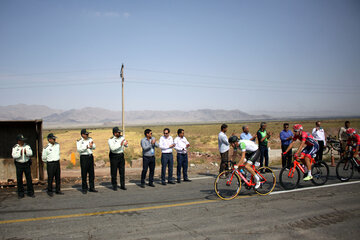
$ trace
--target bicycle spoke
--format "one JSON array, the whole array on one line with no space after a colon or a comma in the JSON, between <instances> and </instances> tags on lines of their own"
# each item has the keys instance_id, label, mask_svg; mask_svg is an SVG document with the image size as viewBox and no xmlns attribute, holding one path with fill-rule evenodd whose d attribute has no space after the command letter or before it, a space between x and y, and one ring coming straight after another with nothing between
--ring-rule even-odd
<instances>
[{"instance_id":1,"label":"bicycle spoke","mask_svg":"<svg viewBox=\"0 0 360 240\"><path fill-rule=\"evenodd\" d=\"M312 175L313 177L312 182L316 185L322 185L326 183L328 179L329 171L329 169L326 163L322 161L321 162L315 163L312 167Z\"/></svg>"},{"instance_id":2,"label":"bicycle spoke","mask_svg":"<svg viewBox=\"0 0 360 240\"><path fill-rule=\"evenodd\" d=\"M336 174L339 180L343 181L347 181L352 178L354 171L353 162L349 159L345 158L338 163L336 167Z\"/></svg>"},{"instance_id":3,"label":"bicycle spoke","mask_svg":"<svg viewBox=\"0 0 360 240\"><path fill-rule=\"evenodd\" d=\"M271 169L266 167L263 167L258 170L263 169L266 171L263 173L258 175L260 178L260 187L254 190L260 195L266 195L273 191L274 188L276 184L276 177L274 173Z\"/></svg>"},{"instance_id":4,"label":"bicycle spoke","mask_svg":"<svg viewBox=\"0 0 360 240\"><path fill-rule=\"evenodd\" d=\"M215 181L215 191L216 193L221 199L226 200L230 200L236 197L240 191L241 185L241 183L239 179L239 176L233 172L229 170L227 170L219 174Z\"/></svg>"},{"instance_id":5,"label":"bicycle spoke","mask_svg":"<svg viewBox=\"0 0 360 240\"><path fill-rule=\"evenodd\" d=\"M279 176L280 185L285 189L292 189L296 188L299 183L300 179L300 174L299 169L295 167L291 167L290 169L286 168L281 169Z\"/></svg>"}]
</instances>

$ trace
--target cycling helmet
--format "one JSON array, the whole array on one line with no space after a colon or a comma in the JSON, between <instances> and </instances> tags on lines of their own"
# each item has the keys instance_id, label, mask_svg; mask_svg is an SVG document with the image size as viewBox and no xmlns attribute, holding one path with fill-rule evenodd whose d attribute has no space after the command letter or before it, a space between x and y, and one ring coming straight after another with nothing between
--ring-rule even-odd
<instances>
[{"instance_id":1,"label":"cycling helmet","mask_svg":"<svg viewBox=\"0 0 360 240\"><path fill-rule=\"evenodd\" d=\"M355 129L351 128L350 128L346 130L346 133L350 136L351 136L356 133Z\"/></svg>"},{"instance_id":2,"label":"cycling helmet","mask_svg":"<svg viewBox=\"0 0 360 240\"><path fill-rule=\"evenodd\" d=\"M301 131L299 130L303 130L303 126L300 124L296 124L293 126L293 130L296 132Z\"/></svg>"},{"instance_id":3,"label":"cycling helmet","mask_svg":"<svg viewBox=\"0 0 360 240\"><path fill-rule=\"evenodd\" d=\"M234 135L228 138L230 139L229 140L228 139L229 143L234 143L238 141L239 140L237 136Z\"/></svg>"}]
</instances>

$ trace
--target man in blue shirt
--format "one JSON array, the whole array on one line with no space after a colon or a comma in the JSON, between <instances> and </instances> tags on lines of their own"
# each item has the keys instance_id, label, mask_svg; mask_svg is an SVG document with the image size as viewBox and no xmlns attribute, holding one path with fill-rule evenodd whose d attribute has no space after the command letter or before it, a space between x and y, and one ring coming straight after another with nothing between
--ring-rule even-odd
<instances>
[{"instance_id":1,"label":"man in blue shirt","mask_svg":"<svg viewBox=\"0 0 360 240\"><path fill-rule=\"evenodd\" d=\"M220 133L218 135L218 144L221 160L219 172L220 173L226 169L228 169L228 158L230 145L227 138L226 134L228 127L228 125L226 124L222 124Z\"/></svg>"},{"instance_id":2,"label":"man in blue shirt","mask_svg":"<svg viewBox=\"0 0 360 240\"><path fill-rule=\"evenodd\" d=\"M152 133L151 129L146 129L144 132L145 137L142 139L140 143L143 151L143 168L141 176L141 187L145 189L145 180L148 168L150 169L149 172L149 186L154 187L156 186L153 183L154 179L155 163L155 147L159 147L159 145L154 137L152 137Z\"/></svg>"},{"instance_id":3,"label":"man in blue shirt","mask_svg":"<svg viewBox=\"0 0 360 240\"><path fill-rule=\"evenodd\" d=\"M241 128L243 129L243 133L241 133L240 138L240 140L248 140L255 141L256 137L256 136L253 137L249 131L249 127L246 125L245 125Z\"/></svg>"},{"instance_id":4,"label":"man in blue shirt","mask_svg":"<svg viewBox=\"0 0 360 240\"><path fill-rule=\"evenodd\" d=\"M283 125L284 129L280 134L281 145L282 153L284 153L285 152L292 141L293 136L294 136L291 130L289 130L289 123L284 123ZM282 154L282 167L289 167L292 161L292 149L290 149L287 153L286 155Z\"/></svg>"}]
</instances>

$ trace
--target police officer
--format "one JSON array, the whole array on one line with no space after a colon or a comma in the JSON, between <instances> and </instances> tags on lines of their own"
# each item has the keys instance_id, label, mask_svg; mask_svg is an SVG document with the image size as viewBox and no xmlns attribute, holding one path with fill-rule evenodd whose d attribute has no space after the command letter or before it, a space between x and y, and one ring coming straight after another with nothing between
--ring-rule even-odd
<instances>
[{"instance_id":1,"label":"police officer","mask_svg":"<svg viewBox=\"0 0 360 240\"><path fill-rule=\"evenodd\" d=\"M24 197L23 177L23 173L25 173L27 186L27 195L30 197L35 197L34 192L32 181L31 172L31 160L30 158L33 154L32 150L30 146L23 141L27 140L22 134L18 134L20 135L17 135L17 144L13 147L12 152L12 156L14 159L15 164L16 168L17 181L18 197L19 199Z\"/></svg>"},{"instance_id":2,"label":"police officer","mask_svg":"<svg viewBox=\"0 0 360 240\"><path fill-rule=\"evenodd\" d=\"M110 150L109 155L110 161L111 179L112 187L114 191L117 191L117 171L119 168L120 182L120 188L123 190L127 190L125 186L125 166L124 151L124 147L128 147L128 143L122 135L122 131L118 127L114 127L113 130L113 137L111 137L108 141L109 146Z\"/></svg>"},{"instance_id":3,"label":"police officer","mask_svg":"<svg viewBox=\"0 0 360 240\"><path fill-rule=\"evenodd\" d=\"M89 192L99 192L95 189L94 180L95 176L94 171L94 165L93 150L94 150L96 146L92 139L92 138L89 137L89 133L86 129L82 129L81 132L81 137L77 142L77 150L80 154L81 178L82 176L82 194L86 194L89 189ZM89 173L89 183L90 187L88 190L87 180L87 176Z\"/></svg>"},{"instance_id":4,"label":"police officer","mask_svg":"<svg viewBox=\"0 0 360 240\"><path fill-rule=\"evenodd\" d=\"M42 158L43 162L47 162L48 183L47 194L51 197L53 196L52 185L54 177L55 177L56 187L55 193L60 195L64 195L63 194L60 190L60 144L56 142L56 138L57 138L53 133L49 133L47 137L48 142L49 142L47 146L43 149Z\"/></svg>"}]
</instances>

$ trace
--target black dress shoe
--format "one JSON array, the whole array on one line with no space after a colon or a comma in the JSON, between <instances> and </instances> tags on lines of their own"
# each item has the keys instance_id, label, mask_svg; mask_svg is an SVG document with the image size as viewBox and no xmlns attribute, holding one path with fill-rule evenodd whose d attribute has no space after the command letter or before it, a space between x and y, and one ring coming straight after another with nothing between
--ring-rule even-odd
<instances>
[{"instance_id":1,"label":"black dress shoe","mask_svg":"<svg viewBox=\"0 0 360 240\"><path fill-rule=\"evenodd\" d=\"M188 179L184 179L184 182L191 182L193 180Z\"/></svg>"},{"instance_id":2,"label":"black dress shoe","mask_svg":"<svg viewBox=\"0 0 360 240\"><path fill-rule=\"evenodd\" d=\"M181 183L181 180L177 180L177 183Z\"/></svg>"},{"instance_id":3,"label":"black dress shoe","mask_svg":"<svg viewBox=\"0 0 360 240\"><path fill-rule=\"evenodd\" d=\"M24 198L24 193L19 193L18 195L18 199L20 199Z\"/></svg>"},{"instance_id":4,"label":"black dress shoe","mask_svg":"<svg viewBox=\"0 0 360 240\"><path fill-rule=\"evenodd\" d=\"M47 191L47 195L51 197L53 197L53 192Z\"/></svg>"},{"instance_id":5,"label":"black dress shoe","mask_svg":"<svg viewBox=\"0 0 360 240\"><path fill-rule=\"evenodd\" d=\"M143 183L139 186L142 188L145 188L145 183Z\"/></svg>"},{"instance_id":6,"label":"black dress shoe","mask_svg":"<svg viewBox=\"0 0 360 240\"><path fill-rule=\"evenodd\" d=\"M89 189L89 192L95 192L95 193L99 191L95 189Z\"/></svg>"},{"instance_id":7,"label":"black dress shoe","mask_svg":"<svg viewBox=\"0 0 360 240\"><path fill-rule=\"evenodd\" d=\"M162 182L162 185L166 185L166 182Z\"/></svg>"},{"instance_id":8,"label":"black dress shoe","mask_svg":"<svg viewBox=\"0 0 360 240\"><path fill-rule=\"evenodd\" d=\"M172 184L176 184L175 181L170 181L167 183Z\"/></svg>"},{"instance_id":9,"label":"black dress shoe","mask_svg":"<svg viewBox=\"0 0 360 240\"><path fill-rule=\"evenodd\" d=\"M149 183L150 188L151 187L155 187L155 186L153 183Z\"/></svg>"},{"instance_id":10,"label":"black dress shoe","mask_svg":"<svg viewBox=\"0 0 360 240\"><path fill-rule=\"evenodd\" d=\"M121 186L120 189L124 190L128 190L127 189L125 186Z\"/></svg>"},{"instance_id":11,"label":"black dress shoe","mask_svg":"<svg viewBox=\"0 0 360 240\"><path fill-rule=\"evenodd\" d=\"M81 192L83 193L81 194L87 194L87 189L83 189Z\"/></svg>"},{"instance_id":12,"label":"black dress shoe","mask_svg":"<svg viewBox=\"0 0 360 240\"><path fill-rule=\"evenodd\" d=\"M117 186L112 186L112 189L115 191L117 191Z\"/></svg>"},{"instance_id":13,"label":"black dress shoe","mask_svg":"<svg viewBox=\"0 0 360 240\"><path fill-rule=\"evenodd\" d=\"M64 195L64 193L60 191L54 192L58 195Z\"/></svg>"},{"instance_id":14,"label":"black dress shoe","mask_svg":"<svg viewBox=\"0 0 360 240\"><path fill-rule=\"evenodd\" d=\"M29 196L27 197L35 198L35 197L34 193L26 194Z\"/></svg>"}]
</instances>

